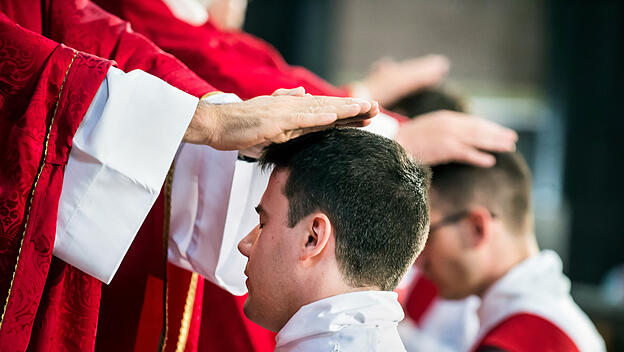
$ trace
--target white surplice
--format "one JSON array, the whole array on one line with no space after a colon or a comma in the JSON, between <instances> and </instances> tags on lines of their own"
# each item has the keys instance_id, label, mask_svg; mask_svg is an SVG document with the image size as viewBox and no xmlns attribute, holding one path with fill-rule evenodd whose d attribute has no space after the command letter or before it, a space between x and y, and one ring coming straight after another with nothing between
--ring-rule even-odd
<instances>
[{"instance_id":1,"label":"white surplice","mask_svg":"<svg viewBox=\"0 0 624 352\"><path fill-rule=\"evenodd\" d=\"M320 351L337 352L385 352L406 351L397 331L397 325L404 317L403 311L397 300L397 293L385 291L361 291L338 295L320 300L304 306L299 309L279 332L276 337L276 352L316 352Z\"/></svg>"},{"instance_id":2,"label":"white surplice","mask_svg":"<svg viewBox=\"0 0 624 352\"><path fill-rule=\"evenodd\" d=\"M514 267L503 277L487 290L482 299L481 305L477 311L480 323L480 327L475 343L479 343L489 331L507 318L517 313L531 313L548 320L561 329L576 345L580 351L597 352L606 351L604 342L592 323L584 312L576 305L570 294L570 280L562 273L562 263L560 257L554 252L550 250L543 250L537 255L527 259Z\"/></svg>"}]
</instances>

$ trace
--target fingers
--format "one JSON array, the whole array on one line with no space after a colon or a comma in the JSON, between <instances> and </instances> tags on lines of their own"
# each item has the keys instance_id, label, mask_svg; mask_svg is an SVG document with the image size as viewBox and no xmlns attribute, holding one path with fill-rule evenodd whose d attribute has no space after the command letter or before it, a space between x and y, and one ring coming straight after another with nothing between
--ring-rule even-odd
<instances>
[{"instance_id":1,"label":"fingers","mask_svg":"<svg viewBox=\"0 0 624 352\"><path fill-rule=\"evenodd\" d=\"M465 145L457 156L457 161L466 163L481 167L491 167L495 165L496 161L495 157L489 153L480 151L468 145Z\"/></svg>"},{"instance_id":2,"label":"fingers","mask_svg":"<svg viewBox=\"0 0 624 352\"><path fill-rule=\"evenodd\" d=\"M379 110L378 104L364 99L350 98L343 98L320 96L304 96L293 100L292 103L296 104L294 115L281 117L280 126L283 130L293 130L328 125L333 123L337 120L347 119L357 117L357 121L348 121L356 125L362 125L359 121L370 118L377 114Z\"/></svg>"},{"instance_id":3,"label":"fingers","mask_svg":"<svg viewBox=\"0 0 624 352\"><path fill-rule=\"evenodd\" d=\"M517 133L512 130L499 125L493 122L479 118L474 117L469 119L464 119L463 124L464 124L465 136L464 142L480 149L498 152L509 152L515 150L515 144L518 138Z\"/></svg>"},{"instance_id":4,"label":"fingers","mask_svg":"<svg viewBox=\"0 0 624 352\"><path fill-rule=\"evenodd\" d=\"M443 55L431 54L423 57L411 59L404 61L403 63L415 69L421 70L425 72L435 73L444 75L449 72L450 66L450 61L447 57Z\"/></svg>"}]
</instances>

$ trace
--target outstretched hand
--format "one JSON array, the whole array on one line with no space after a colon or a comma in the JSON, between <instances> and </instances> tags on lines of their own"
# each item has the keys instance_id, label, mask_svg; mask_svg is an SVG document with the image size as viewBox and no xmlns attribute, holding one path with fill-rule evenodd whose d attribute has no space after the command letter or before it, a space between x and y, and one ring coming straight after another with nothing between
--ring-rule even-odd
<instances>
[{"instance_id":1,"label":"outstretched hand","mask_svg":"<svg viewBox=\"0 0 624 352\"><path fill-rule=\"evenodd\" d=\"M200 100L198 106L184 137L184 142L208 145L219 150L243 150L251 147L268 143L280 143L307 133L324 129L336 125L363 126L368 124L368 119L377 115L379 111L379 105L373 101L351 98L343 98L306 95L302 87L291 90L278 90L271 96L261 96L239 103L215 105Z\"/></svg>"},{"instance_id":2,"label":"outstretched hand","mask_svg":"<svg viewBox=\"0 0 624 352\"><path fill-rule=\"evenodd\" d=\"M398 62L391 59L383 59L374 64L372 69L368 76L360 82L368 91L371 98L378 101L382 105L389 105L403 97L416 91L436 85L445 77L449 70L450 66L450 62L445 56L439 55L428 55L423 57L409 59Z\"/></svg>"},{"instance_id":3,"label":"outstretched hand","mask_svg":"<svg viewBox=\"0 0 624 352\"><path fill-rule=\"evenodd\" d=\"M495 158L488 152L505 152L514 151L518 136L514 131L487 120L457 112L442 110L425 114L401 125L395 139L399 143L414 156L423 162L432 165L450 162L462 162L482 167L489 167L495 165Z\"/></svg>"}]
</instances>

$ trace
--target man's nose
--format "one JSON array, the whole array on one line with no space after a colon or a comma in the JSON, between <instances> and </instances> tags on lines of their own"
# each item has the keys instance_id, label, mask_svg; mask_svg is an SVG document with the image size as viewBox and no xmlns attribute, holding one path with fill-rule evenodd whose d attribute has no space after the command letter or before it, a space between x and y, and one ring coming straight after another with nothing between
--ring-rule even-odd
<instances>
[{"instance_id":1,"label":"man's nose","mask_svg":"<svg viewBox=\"0 0 624 352\"><path fill-rule=\"evenodd\" d=\"M238 249L240 253L246 257L249 257L250 252L254 241L256 236L255 236L259 227L259 225L258 225L247 235L238 243Z\"/></svg>"}]
</instances>

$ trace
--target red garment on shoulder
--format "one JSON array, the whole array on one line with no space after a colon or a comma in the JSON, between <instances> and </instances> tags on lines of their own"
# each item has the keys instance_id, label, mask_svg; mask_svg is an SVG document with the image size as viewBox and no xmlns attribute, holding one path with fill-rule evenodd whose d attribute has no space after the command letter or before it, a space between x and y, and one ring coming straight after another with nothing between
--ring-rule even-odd
<instances>
[{"instance_id":1,"label":"red garment on shoulder","mask_svg":"<svg viewBox=\"0 0 624 352\"><path fill-rule=\"evenodd\" d=\"M277 89L303 86L307 92L316 95L349 96L348 90L336 87L320 78L305 68L288 65L278 51L265 41L240 31L221 31L209 22L199 26L195 26L176 18L164 2L157 0L95 0L105 9L129 21L135 30L152 40L163 49L173 54L201 77L222 91L236 94L243 99L248 99L256 96L270 94Z\"/></svg>"},{"instance_id":2,"label":"red garment on shoulder","mask_svg":"<svg viewBox=\"0 0 624 352\"><path fill-rule=\"evenodd\" d=\"M551 322L539 316L528 313L518 313L507 318L492 329L491 329L477 346L476 351L483 347L495 347L510 352L578 352L579 350L575 344L569 336L557 326Z\"/></svg>"}]
</instances>

